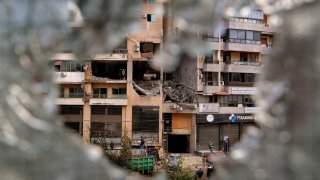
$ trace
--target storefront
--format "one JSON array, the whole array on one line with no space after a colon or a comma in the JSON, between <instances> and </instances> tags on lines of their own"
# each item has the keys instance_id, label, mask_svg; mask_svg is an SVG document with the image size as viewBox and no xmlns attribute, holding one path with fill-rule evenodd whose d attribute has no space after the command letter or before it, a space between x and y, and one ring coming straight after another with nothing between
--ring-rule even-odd
<instances>
[{"instance_id":1,"label":"storefront","mask_svg":"<svg viewBox=\"0 0 320 180\"><path fill-rule=\"evenodd\" d=\"M244 130L250 126L254 126L254 121L255 117L251 114L197 114L196 118L197 132L197 144L200 150L207 150L209 149L208 145L210 141L213 143L213 148L217 150L223 150L223 140L227 137L229 138L230 146L231 147L241 139L241 135L244 131Z\"/></svg>"}]
</instances>

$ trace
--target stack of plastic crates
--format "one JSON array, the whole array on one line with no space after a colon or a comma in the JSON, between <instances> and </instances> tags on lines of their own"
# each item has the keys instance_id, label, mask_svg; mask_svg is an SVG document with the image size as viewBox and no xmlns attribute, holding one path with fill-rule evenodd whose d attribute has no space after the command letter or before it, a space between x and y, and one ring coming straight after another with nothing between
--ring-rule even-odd
<instances>
[{"instance_id":1,"label":"stack of plastic crates","mask_svg":"<svg viewBox=\"0 0 320 180\"><path fill-rule=\"evenodd\" d=\"M143 174L150 174L154 172L155 157L153 156L148 156L150 157L133 158L132 157L131 164L131 169L134 171L138 171L142 173Z\"/></svg>"}]
</instances>

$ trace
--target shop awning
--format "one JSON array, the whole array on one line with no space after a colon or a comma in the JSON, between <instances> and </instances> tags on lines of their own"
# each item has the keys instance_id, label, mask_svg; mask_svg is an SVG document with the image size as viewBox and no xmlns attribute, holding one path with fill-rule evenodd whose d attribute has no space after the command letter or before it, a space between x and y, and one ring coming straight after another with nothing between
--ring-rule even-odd
<instances>
[{"instance_id":1,"label":"shop awning","mask_svg":"<svg viewBox=\"0 0 320 180\"><path fill-rule=\"evenodd\" d=\"M216 91L218 92L214 92L211 94L218 95L229 95L227 92L223 91Z\"/></svg>"}]
</instances>

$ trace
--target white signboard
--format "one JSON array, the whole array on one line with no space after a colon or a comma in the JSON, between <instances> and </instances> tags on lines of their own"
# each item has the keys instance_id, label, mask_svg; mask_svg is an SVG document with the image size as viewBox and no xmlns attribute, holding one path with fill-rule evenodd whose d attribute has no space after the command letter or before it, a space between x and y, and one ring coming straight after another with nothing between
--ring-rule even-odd
<instances>
[{"instance_id":1,"label":"white signboard","mask_svg":"<svg viewBox=\"0 0 320 180\"><path fill-rule=\"evenodd\" d=\"M207 122L213 122L214 120L214 116L210 114L209 115L208 114L206 118Z\"/></svg>"},{"instance_id":2,"label":"white signboard","mask_svg":"<svg viewBox=\"0 0 320 180\"><path fill-rule=\"evenodd\" d=\"M199 103L199 112L219 112L219 104L217 103Z\"/></svg>"},{"instance_id":3,"label":"white signboard","mask_svg":"<svg viewBox=\"0 0 320 180\"><path fill-rule=\"evenodd\" d=\"M261 110L261 107L245 107L245 113L257 113L261 112L262 108Z\"/></svg>"},{"instance_id":4,"label":"white signboard","mask_svg":"<svg viewBox=\"0 0 320 180\"><path fill-rule=\"evenodd\" d=\"M256 94L256 88L254 87L231 87L231 92L228 93L232 94L247 95L252 95Z\"/></svg>"}]
</instances>

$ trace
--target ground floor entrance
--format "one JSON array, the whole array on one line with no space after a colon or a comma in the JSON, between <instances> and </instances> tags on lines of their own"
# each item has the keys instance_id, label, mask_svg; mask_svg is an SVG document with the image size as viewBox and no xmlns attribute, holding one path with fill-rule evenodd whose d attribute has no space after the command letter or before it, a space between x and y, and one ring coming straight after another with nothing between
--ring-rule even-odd
<instances>
[{"instance_id":1,"label":"ground floor entrance","mask_svg":"<svg viewBox=\"0 0 320 180\"><path fill-rule=\"evenodd\" d=\"M190 153L190 148L189 150L190 144L189 145L190 139L190 135L178 135L168 134L168 140L167 138L168 148L168 152L171 153Z\"/></svg>"}]
</instances>

